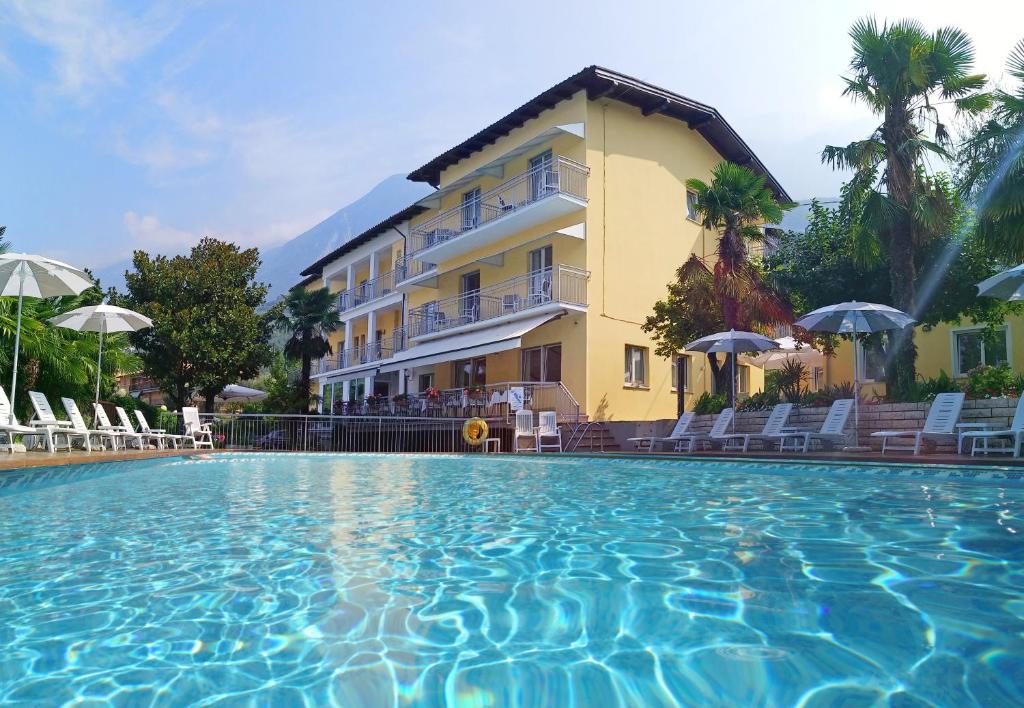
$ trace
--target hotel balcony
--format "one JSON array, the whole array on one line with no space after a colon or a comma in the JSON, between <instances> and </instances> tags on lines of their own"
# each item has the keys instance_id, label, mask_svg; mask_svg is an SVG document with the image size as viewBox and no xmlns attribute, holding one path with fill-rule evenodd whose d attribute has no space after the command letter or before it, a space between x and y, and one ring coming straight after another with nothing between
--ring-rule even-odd
<instances>
[{"instance_id":1,"label":"hotel balcony","mask_svg":"<svg viewBox=\"0 0 1024 708\"><path fill-rule=\"evenodd\" d=\"M338 310L343 313L369 303L383 298L396 292L395 285L401 277L403 270L396 268L395 270L389 271L371 280L365 281L338 294Z\"/></svg>"},{"instance_id":2,"label":"hotel balcony","mask_svg":"<svg viewBox=\"0 0 1024 708\"><path fill-rule=\"evenodd\" d=\"M396 330L392 335L379 342L370 342L365 345L342 350L331 356L324 357L320 359L318 368L314 373L320 374L352 368L390 359L395 353L406 350L406 338L404 330Z\"/></svg>"},{"instance_id":3,"label":"hotel balcony","mask_svg":"<svg viewBox=\"0 0 1024 708\"><path fill-rule=\"evenodd\" d=\"M501 240L515 233L584 208L587 202L586 189L589 170L586 166L564 157L560 157L522 173L493 189L444 212L411 229L407 251L413 259L433 264L440 263Z\"/></svg>"},{"instance_id":4,"label":"hotel balcony","mask_svg":"<svg viewBox=\"0 0 1024 708\"><path fill-rule=\"evenodd\" d=\"M588 272L569 266L559 266L526 274L497 284L414 308L409 311L408 338L430 339L449 332L469 330L518 319L548 310L555 311L564 308L579 310L586 309L586 286Z\"/></svg>"}]
</instances>

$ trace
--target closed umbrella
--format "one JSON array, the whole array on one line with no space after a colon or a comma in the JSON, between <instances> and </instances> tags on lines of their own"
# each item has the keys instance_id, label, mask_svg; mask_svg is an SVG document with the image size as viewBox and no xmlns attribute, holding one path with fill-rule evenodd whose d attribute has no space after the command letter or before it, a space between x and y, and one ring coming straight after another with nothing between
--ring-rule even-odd
<instances>
[{"instance_id":1,"label":"closed umbrella","mask_svg":"<svg viewBox=\"0 0 1024 708\"><path fill-rule=\"evenodd\" d=\"M979 295L997 298L1008 301L1017 301L1024 300L1024 264L1020 264L999 273L977 284Z\"/></svg>"},{"instance_id":2,"label":"closed umbrella","mask_svg":"<svg viewBox=\"0 0 1024 708\"><path fill-rule=\"evenodd\" d=\"M230 401L247 402L263 400L269 396L267 392L261 390L239 385L227 385L217 396L217 398L224 401Z\"/></svg>"},{"instance_id":3,"label":"closed umbrella","mask_svg":"<svg viewBox=\"0 0 1024 708\"><path fill-rule=\"evenodd\" d=\"M859 377L856 338L858 334L863 334L902 329L917 322L911 316L895 308L879 304L851 301L817 309L798 319L795 324L808 330L840 334L852 334L854 342L854 382L855 442L854 449L858 447L859 423Z\"/></svg>"},{"instance_id":4,"label":"closed umbrella","mask_svg":"<svg viewBox=\"0 0 1024 708\"><path fill-rule=\"evenodd\" d=\"M14 422L14 406L15 402L23 299L27 297L40 298L75 295L79 294L93 285L92 279L83 271L65 263L40 256L21 253L0 254L0 296L18 297L17 325L13 360L10 399L11 404L10 423Z\"/></svg>"},{"instance_id":5,"label":"closed umbrella","mask_svg":"<svg viewBox=\"0 0 1024 708\"><path fill-rule=\"evenodd\" d=\"M98 403L101 374L103 339L105 333L114 332L130 332L152 327L152 320L134 311L106 304L93 306L81 307L51 318L50 322L55 325L78 331L99 332L99 347L95 395L95 399Z\"/></svg>"},{"instance_id":6,"label":"closed umbrella","mask_svg":"<svg viewBox=\"0 0 1024 708\"><path fill-rule=\"evenodd\" d=\"M720 332L697 339L685 345L685 350L709 353L732 353L732 399L735 407L736 397L736 354L766 351L779 348L778 342L762 335L752 332L731 330L727 332ZM735 415L732 422L735 430Z\"/></svg>"}]
</instances>

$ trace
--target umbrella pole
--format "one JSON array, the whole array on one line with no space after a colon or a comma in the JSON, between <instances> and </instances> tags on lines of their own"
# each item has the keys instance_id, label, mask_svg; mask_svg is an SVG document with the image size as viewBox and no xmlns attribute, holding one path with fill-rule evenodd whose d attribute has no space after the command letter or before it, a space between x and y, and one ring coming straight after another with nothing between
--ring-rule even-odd
<instances>
[{"instance_id":1,"label":"umbrella pole","mask_svg":"<svg viewBox=\"0 0 1024 708\"><path fill-rule=\"evenodd\" d=\"M16 334L12 371L12 379L10 397L10 403L9 424L14 425L16 420L15 413L15 405L18 364L20 344L20 330L22 317L22 313L24 282L24 274L22 274L19 286L18 304Z\"/></svg>"},{"instance_id":2,"label":"umbrella pole","mask_svg":"<svg viewBox=\"0 0 1024 708\"><path fill-rule=\"evenodd\" d=\"M102 365L102 356L105 322L101 320L101 324L99 334L99 350L98 357L95 396L94 402L98 403L100 388Z\"/></svg>"},{"instance_id":3,"label":"umbrella pole","mask_svg":"<svg viewBox=\"0 0 1024 708\"><path fill-rule=\"evenodd\" d=\"M854 444L855 449L859 447L859 384L858 351L858 346L856 320L854 320L853 333L853 346L854 390L854 413L855 417Z\"/></svg>"},{"instance_id":4,"label":"umbrella pole","mask_svg":"<svg viewBox=\"0 0 1024 708\"><path fill-rule=\"evenodd\" d=\"M735 336L735 330L730 330L731 360L731 375L732 397L732 402L734 413L732 417L732 427L733 433L735 433L736 421L738 406L736 398L736 356L734 336Z\"/></svg>"}]
</instances>

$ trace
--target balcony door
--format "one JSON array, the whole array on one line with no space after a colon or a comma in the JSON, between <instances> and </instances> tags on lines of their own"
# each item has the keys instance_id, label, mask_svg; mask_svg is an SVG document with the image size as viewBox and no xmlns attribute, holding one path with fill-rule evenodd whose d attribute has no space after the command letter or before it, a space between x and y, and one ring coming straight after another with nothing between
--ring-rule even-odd
<instances>
[{"instance_id":1,"label":"balcony door","mask_svg":"<svg viewBox=\"0 0 1024 708\"><path fill-rule=\"evenodd\" d=\"M547 195L549 186L552 181L553 154L551 150L548 150L530 159L529 164L530 200L535 201Z\"/></svg>"},{"instance_id":2,"label":"balcony door","mask_svg":"<svg viewBox=\"0 0 1024 708\"><path fill-rule=\"evenodd\" d=\"M464 193L462 199L462 230L464 231L476 228L479 225L481 210L480 198L481 192L479 188L475 188Z\"/></svg>"},{"instance_id":3,"label":"balcony door","mask_svg":"<svg viewBox=\"0 0 1024 708\"><path fill-rule=\"evenodd\" d=\"M550 301L552 288L552 276L553 268L552 264L553 254L553 249L551 245L532 250L528 254L528 295L530 304L538 304Z\"/></svg>"},{"instance_id":4,"label":"balcony door","mask_svg":"<svg viewBox=\"0 0 1024 708\"><path fill-rule=\"evenodd\" d=\"M480 303L480 271L474 271L462 275L460 283L460 295L461 311L459 314L464 322L474 322L479 319Z\"/></svg>"}]
</instances>

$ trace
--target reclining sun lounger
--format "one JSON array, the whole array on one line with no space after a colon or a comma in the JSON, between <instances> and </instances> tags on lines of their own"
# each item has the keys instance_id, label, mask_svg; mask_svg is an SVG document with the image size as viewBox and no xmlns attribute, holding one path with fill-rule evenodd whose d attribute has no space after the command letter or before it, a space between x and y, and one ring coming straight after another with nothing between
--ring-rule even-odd
<instances>
[{"instance_id":1,"label":"reclining sun lounger","mask_svg":"<svg viewBox=\"0 0 1024 708\"><path fill-rule=\"evenodd\" d=\"M731 433L721 437L723 451L737 451L747 452L751 441L756 440L766 447L770 443L781 443L782 434L787 432L785 426L793 406L791 403L782 403L774 406L760 434L753 434Z\"/></svg>"},{"instance_id":2,"label":"reclining sun lounger","mask_svg":"<svg viewBox=\"0 0 1024 708\"><path fill-rule=\"evenodd\" d=\"M924 440L956 440L955 429L965 397L964 393L943 393L937 395L930 408L922 430L914 431L903 430L889 431L880 431L872 433L872 437L882 439L882 453L891 450L912 451L914 455L919 455ZM914 444L894 444L889 441L902 441L908 442L912 440Z\"/></svg>"},{"instance_id":3,"label":"reclining sun lounger","mask_svg":"<svg viewBox=\"0 0 1024 708\"><path fill-rule=\"evenodd\" d=\"M629 438L627 442L634 442L637 450L641 450L645 448L645 442L647 450L654 451L656 444L675 443L687 433L695 414L692 411L683 413L679 418L669 436L665 437L652 436Z\"/></svg>"}]
</instances>

